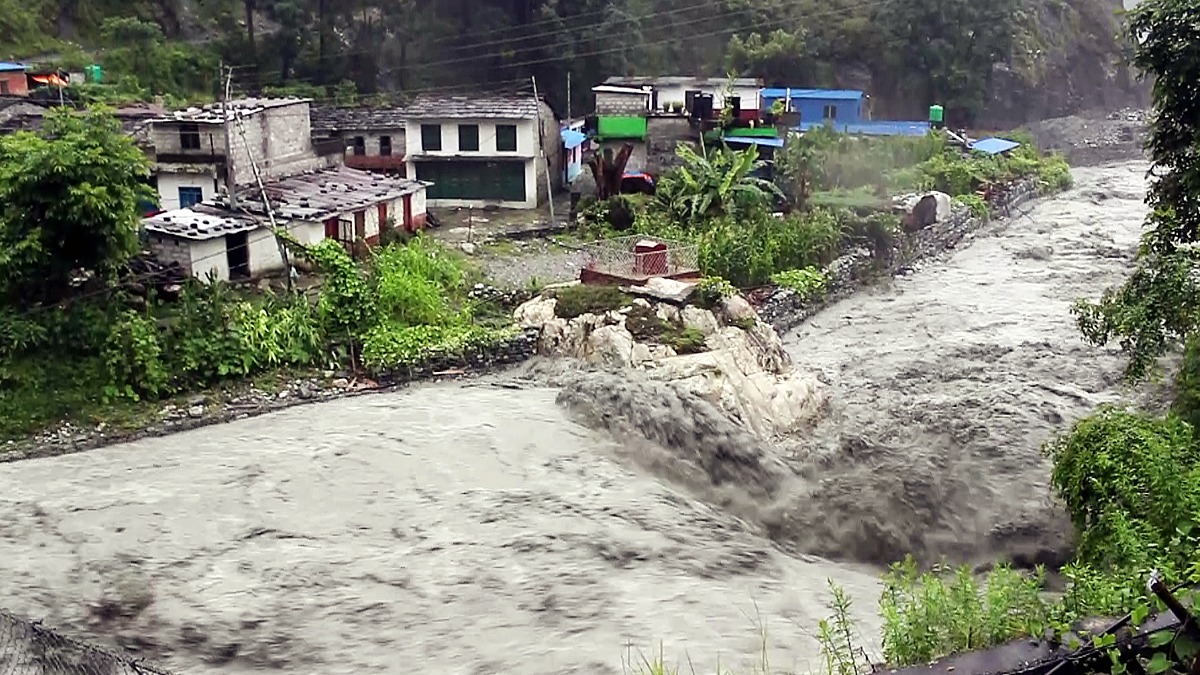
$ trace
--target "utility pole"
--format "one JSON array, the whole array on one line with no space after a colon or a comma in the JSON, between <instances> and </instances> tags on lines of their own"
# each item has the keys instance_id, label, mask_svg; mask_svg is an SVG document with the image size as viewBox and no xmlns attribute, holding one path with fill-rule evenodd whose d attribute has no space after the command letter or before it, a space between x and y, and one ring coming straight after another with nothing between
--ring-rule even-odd
<instances>
[{"instance_id":1,"label":"utility pole","mask_svg":"<svg viewBox=\"0 0 1200 675\"><path fill-rule=\"evenodd\" d=\"M244 126L239 116L238 121L239 131L248 154L250 160L253 173L256 182L271 226L272 233L275 237L280 254L285 266L285 273L287 277L287 285L289 293L293 291L292 268L286 246L282 241L278 233L274 212L259 171L252 151L247 140Z\"/></svg>"},{"instance_id":2,"label":"utility pole","mask_svg":"<svg viewBox=\"0 0 1200 675\"><path fill-rule=\"evenodd\" d=\"M225 84L223 91L221 110L223 119L223 129L225 141L225 162L226 184L230 210L237 208L236 181L234 170L234 159L233 144L231 140L230 119L230 112L227 104L231 94L231 83L233 70L231 66L226 73Z\"/></svg>"},{"instance_id":3,"label":"utility pole","mask_svg":"<svg viewBox=\"0 0 1200 675\"><path fill-rule=\"evenodd\" d=\"M545 168L548 197L549 212L551 224L555 223L554 202L554 196L552 188L551 175L551 170L548 161L545 148L546 142L543 123L541 113L541 103L538 93L536 80L536 76L531 76L536 114L536 120L538 125L540 153Z\"/></svg>"},{"instance_id":4,"label":"utility pole","mask_svg":"<svg viewBox=\"0 0 1200 675\"><path fill-rule=\"evenodd\" d=\"M568 68L567 77L567 87L566 110L566 119L571 121L571 72Z\"/></svg>"}]
</instances>

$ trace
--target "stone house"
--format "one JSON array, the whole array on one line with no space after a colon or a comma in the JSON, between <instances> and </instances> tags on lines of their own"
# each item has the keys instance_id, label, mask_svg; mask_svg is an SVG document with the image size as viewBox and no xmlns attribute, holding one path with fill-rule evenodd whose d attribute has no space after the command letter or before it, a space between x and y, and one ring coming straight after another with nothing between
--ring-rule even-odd
<instances>
[{"instance_id":1,"label":"stone house","mask_svg":"<svg viewBox=\"0 0 1200 675\"><path fill-rule=\"evenodd\" d=\"M426 183L340 166L271 180L264 185L277 224L303 244L314 244L328 238L342 242L349 248L360 240L368 246L378 244L381 234L391 227L414 231L424 228L426 221ZM237 190L238 209L231 209L227 198L222 196L184 208L164 212L142 220L151 249L162 263L178 262L193 276L205 281L210 273L219 280L252 278L285 269L283 258L258 187L248 185Z\"/></svg>"},{"instance_id":2,"label":"stone house","mask_svg":"<svg viewBox=\"0 0 1200 675\"><path fill-rule=\"evenodd\" d=\"M314 137L325 139L337 139L344 146L344 164L353 168L391 173L401 176L406 176L406 143L404 114L401 108L356 108L324 106L311 108L310 116Z\"/></svg>"},{"instance_id":3,"label":"stone house","mask_svg":"<svg viewBox=\"0 0 1200 675\"><path fill-rule=\"evenodd\" d=\"M404 109L407 175L429 183L430 206L453 207L474 207L535 208L549 198L551 191L561 188L565 172L560 163L563 149L558 122L549 106L529 95L478 94L474 95L444 95L422 94ZM544 144L546 163L540 159Z\"/></svg>"},{"instance_id":4,"label":"stone house","mask_svg":"<svg viewBox=\"0 0 1200 675\"><path fill-rule=\"evenodd\" d=\"M238 187L256 184L252 162L256 163L263 180L269 180L307 171L337 166L342 163L342 148L338 142L313 143L310 128L310 102L306 99L285 98L281 99L246 99L230 101L225 110L218 104L178 111L153 120L148 136L154 159L154 173L162 207L167 210L183 208L215 197L228 182ZM228 118L230 128L227 148L225 123Z\"/></svg>"},{"instance_id":5,"label":"stone house","mask_svg":"<svg viewBox=\"0 0 1200 675\"><path fill-rule=\"evenodd\" d=\"M641 89L649 92L649 111L662 111L665 105L681 104L685 109L690 111L692 98L699 93L712 95L714 111L722 109L725 102L725 93L731 84L735 95L740 98L740 108L746 110L759 110L759 91L763 86L762 80L754 78L736 78L731 81L724 77L715 78L670 76L616 76L605 79L604 86L628 89Z\"/></svg>"}]
</instances>

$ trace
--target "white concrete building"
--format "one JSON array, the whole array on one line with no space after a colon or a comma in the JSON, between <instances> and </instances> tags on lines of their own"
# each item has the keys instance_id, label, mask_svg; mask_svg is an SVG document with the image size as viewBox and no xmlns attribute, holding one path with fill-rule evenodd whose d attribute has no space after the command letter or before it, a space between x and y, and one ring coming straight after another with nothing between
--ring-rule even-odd
<instances>
[{"instance_id":1,"label":"white concrete building","mask_svg":"<svg viewBox=\"0 0 1200 675\"><path fill-rule=\"evenodd\" d=\"M229 102L226 110L217 104L175 112L152 121L148 137L153 150L155 178L162 208L168 210L184 208L213 198L223 192L229 175L235 186L253 185L255 181L252 161L256 163L264 180L339 165L341 161L342 148L339 143L314 144L310 132L309 101L305 99L243 99ZM226 146L225 119L230 119L229 147Z\"/></svg>"},{"instance_id":2,"label":"white concrete building","mask_svg":"<svg viewBox=\"0 0 1200 675\"><path fill-rule=\"evenodd\" d=\"M629 90L634 89L642 89L650 92L649 108L654 111L662 111L664 105L681 104L690 112L690 97L696 93L712 94L713 98L713 107L717 112L724 107L726 91L731 81L727 78L682 77L674 76L615 76L607 79L602 86ZM740 105L743 110L759 110L758 92L763 86L761 79L747 78L737 78L732 81L734 94L740 98Z\"/></svg>"},{"instance_id":3,"label":"white concrete building","mask_svg":"<svg viewBox=\"0 0 1200 675\"><path fill-rule=\"evenodd\" d=\"M546 166L540 159L543 139L553 188L561 187L562 179L560 127L549 107L531 96L481 95L438 96L425 94L419 96L405 110L407 175L430 184L428 195L431 206L456 207L493 205L506 208L534 208L548 197Z\"/></svg>"},{"instance_id":4,"label":"white concrete building","mask_svg":"<svg viewBox=\"0 0 1200 675\"><path fill-rule=\"evenodd\" d=\"M425 184L419 181L394 177L343 167L339 167L290 176L265 184L277 224L303 244L315 244L329 237L350 246L359 241L368 246L379 244L380 234L390 227L414 231L424 228L426 220ZM153 252L163 264L178 262L193 276L205 281L210 273L219 281L255 277L284 269L283 259L257 186L238 189L239 210L231 210L224 196L186 208L167 211L142 220Z\"/></svg>"}]
</instances>

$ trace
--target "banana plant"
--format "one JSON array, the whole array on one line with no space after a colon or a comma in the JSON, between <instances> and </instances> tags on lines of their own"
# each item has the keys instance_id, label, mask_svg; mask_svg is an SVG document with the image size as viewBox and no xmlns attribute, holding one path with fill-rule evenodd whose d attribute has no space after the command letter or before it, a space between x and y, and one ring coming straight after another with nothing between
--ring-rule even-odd
<instances>
[{"instance_id":1,"label":"banana plant","mask_svg":"<svg viewBox=\"0 0 1200 675\"><path fill-rule=\"evenodd\" d=\"M707 156L701 156L688 145L680 144L675 151L683 164L662 179L657 193L659 201L686 225L711 217L737 215L745 211L768 204L772 197L781 194L773 183L751 175L763 166L755 146L741 152L722 148L709 152Z\"/></svg>"}]
</instances>

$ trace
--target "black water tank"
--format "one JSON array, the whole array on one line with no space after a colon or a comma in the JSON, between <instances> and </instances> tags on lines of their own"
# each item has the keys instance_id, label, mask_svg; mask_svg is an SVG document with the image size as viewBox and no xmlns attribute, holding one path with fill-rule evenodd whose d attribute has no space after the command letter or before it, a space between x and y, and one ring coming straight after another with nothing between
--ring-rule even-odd
<instances>
[{"instance_id":1,"label":"black water tank","mask_svg":"<svg viewBox=\"0 0 1200 675\"><path fill-rule=\"evenodd\" d=\"M697 95L694 99L693 104L692 117L701 120L707 120L712 119L713 113L713 96L710 94L702 94Z\"/></svg>"},{"instance_id":2,"label":"black water tank","mask_svg":"<svg viewBox=\"0 0 1200 675\"><path fill-rule=\"evenodd\" d=\"M728 103L732 109L732 112L735 119L740 115L741 108L740 101L740 97L736 96L732 96L727 99Z\"/></svg>"}]
</instances>

